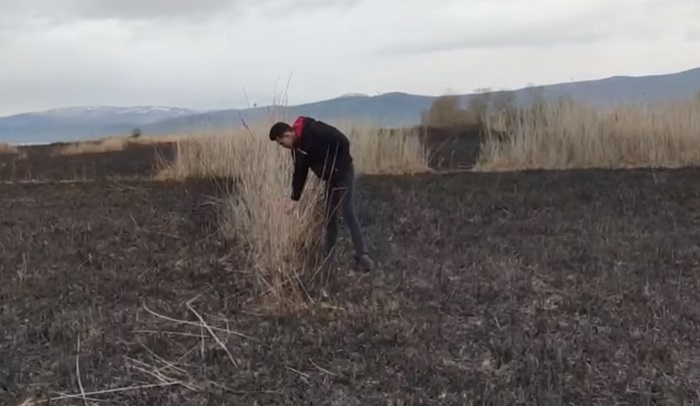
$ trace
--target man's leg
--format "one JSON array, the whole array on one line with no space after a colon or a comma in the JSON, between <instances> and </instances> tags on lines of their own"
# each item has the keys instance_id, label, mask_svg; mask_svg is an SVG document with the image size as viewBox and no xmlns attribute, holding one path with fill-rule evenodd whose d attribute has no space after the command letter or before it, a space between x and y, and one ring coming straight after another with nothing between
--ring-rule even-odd
<instances>
[{"instance_id":1,"label":"man's leg","mask_svg":"<svg viewBox=\"0 0 700 406\"><path fill-rule=\"evenodd\" d=\"M331 182L326 182L325 199L324 226L325 233L324 237L323 260L326 261L333 259L330 257L337 241L338 228L337 221L337 212L339 209L339 193L333 190L333 186Z\"/></svg>"},{"instance_id":2,"label":"man's leg","mask_svg":"<svg viewBox=\"0 0 700 406\"><path fill-rule=\"evenodd\" d=\"M343 193L341 203L344 220L349 229L355 250L355 258L358 264L366 271L371 271L374 266L373 262L369 256L367 251L366 244L361 228L354 209L354 195L355 177L354 168L350 167L346 174L342 178Z\"/></svg>"}]
</instances>

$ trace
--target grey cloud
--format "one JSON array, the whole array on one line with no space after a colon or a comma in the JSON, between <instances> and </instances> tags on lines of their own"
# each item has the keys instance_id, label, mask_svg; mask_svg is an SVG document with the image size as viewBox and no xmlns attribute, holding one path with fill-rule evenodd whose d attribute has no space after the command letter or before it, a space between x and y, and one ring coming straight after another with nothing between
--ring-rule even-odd
<instances>
[{"instance_id":1,"label":"grey cloud","mask_svg":"<svg viewBox=\"0 0 700 406\"><path fill-rule=\"evenodd\" d=\"M497 83L496 87L560 79L562 75L586 75L612 73L625 69L666 69L669 60L680 66L690 60L697 43L677 39L700 37L696 26L699 0L652 0L595 0L560 2L553 0L441 0L439 7L423 0L0 0L0 54L3 60L0 88L6 96L0 104L0 114L72 105L111 104L160 104L202 108L220 108L246 104L240 94L243 85L253 101L266 102L292 72L292 90L306 101L354 91L369 93L396 90L430 93L449 86L466 91L484 84ZM476 61L466 56L423 58L416 55L456 49L475 49L489 58ZM317 62L298 50L300 43L325 55ZM575 47L549 47L550 45L594 43L583 56ZM649 57L629 49L629 44L648 46ZM514 48L536 47L538 52L523 52ZM424 74L434 64L439 75ZM395 75L398 68L407 75ZM497 52L481 52L489 47Z\"/></svg>"},{"instance_id":2,"label":"grey cloud","mask_svg":"<svg viewBox=\"0 0 700 406\"><path fill-rule=\"evenodd\" d=\"M0 24L5 20L19 21L23 20L38 19L53 22L62 22L87 19L153 19L179 17L197 17L210 15L236 5L241 2L248 3L253 0L208 0L202 1L180 0L154 1L128 0L60 0L33 0L13 3L12 5L4 5L2 9L5 18L0 17Z\"/></svg>"},{"instance_id":3,"label":"grey cloud","mask_svg":"<svg viewBox=\"0 0 700 406\"><path fill-rule=\"evenodd\" d=\"M199 0L60 0L29 0L1 6L0 27L9 23L30 19L39 19L55 22L64 22L76 20L105 19L134 20L181 19L193 20L212 18L219 16L235 18L255 8L265 8L282 13L300 9L311 9L342 6L355 3L360 0Z\"/></svg>"},{"instance_id":4,"label":"grey cloud","mask_svg":"<svg viewBox=\"0 0 700 406\"><path fill-rule=\"evenodd\" d=\"M83 0L74 1L75 5L73 11L76 17L93 18L110 18L129 19L186 16L194 16L209 15L236 5L238 3L249 3L245 0L209 0L203 1L181 0L153 1L133 0Z\"/></svg>"},{"instance_id":5,"label":"grey cloud","mask_svg":"<svg viewBox=\"0 0 700 406\"><path fill-rule=\"evenodd\" d=\"M552 46L564 44L589 43L606 39L609 35L601 30L580 31L574 30L566 32L543 29L535 29L490 33L471 34L467 37L439 41L404 44L381 50L377 54L386 55L409 54L422 54L467 49L490 48L517 47L544 46Z\"/></svg>"},{"instance_id":6,"label":"grey cloud","mask_svg":"<svg viewBox=\"0 0 700 406\"><path fill-rule=\"evenodd\" d=\"M396 44L376 51L376 55L392 56L406 54L421 54L468 49L518 47L543 46L552 46L564 44L590 43L606 39L610 36L605 30L593 27L584 30L579 27L565 27L525 28L513 30L504 30L484 32L461 33L444 40L438 40Z\"/></svg>"},{"instance_id":7,"label":"grey cloud","mask_svg":"<svg viewBox=\"0 0 700 406\"><path fill-rule=\"evenodd\" d=\"M266 14L273 17L277 17L285 15L291 15L297 12L302 12L310 10L331 9L347 10L361 3L364 0L253 0L259 5L264 6Z\"/></svg>"},{"instance_id":8,"label":"grey cloud","mask_svg":"<svg viewBox=\"0 0 700 406\"><path fill-rule=\"evenodd\" d=\"M578 12L557 16L514 26L500 21L500 28L484 27L478 29L462 26L446 26L444 32L431 38L417 38L413 41L401 40L370 52L375 56L415 55L466 49L543 47L571 44L588 44L606 41L619 37L637 40L654 37L668 30L662 25L650 24L651 19L648 6L658 9L657 15L671 15L678 14L677 7L697 7L696 0L669 0L673 3L664 7L659 0L634 0L642 3L639 8L629 8L634 4L625 2L611 3L603 7L602 3L596 7L592 4Z\"/></svg>"}]
</instances>

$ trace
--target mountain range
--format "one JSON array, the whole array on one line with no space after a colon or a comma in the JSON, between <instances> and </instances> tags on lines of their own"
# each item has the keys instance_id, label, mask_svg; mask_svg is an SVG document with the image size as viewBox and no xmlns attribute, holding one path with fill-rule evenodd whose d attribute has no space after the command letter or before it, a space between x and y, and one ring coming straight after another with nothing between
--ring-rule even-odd
<instances>
[{"instance_id":1,"label":"mountain range","mask_svg":"<svg viewBox=\"0 0 700 406\"><path fill-rule=\"evenodd\" d=\"M125 107L103 106L65 108L0 117L0 141L12 143L42 143L77 140L109 135L127 135L137 127L145 135L155 135L208 132L241 127L241 118L250 123L264 118L269 114L269 107L207 111L199 111L174 107L145 106ZM548 99L568 96L578 101L604 106L620 103L654 103L693 97L700 91L700 68L674 73L645 76L616 76L603 79L563 83L539 86L541 95ZM436 97L395 92L373 96L350 94L328 100L286 107L282 111L287 116L308 115L324 120L359 120L381 126L405 126L419 123L421 114L429 109ZM522 88L513 91L517 103L526 103L533 93L531 88ZM459 95L465 103L475 94Z\"/></svg>"}]
</instances>

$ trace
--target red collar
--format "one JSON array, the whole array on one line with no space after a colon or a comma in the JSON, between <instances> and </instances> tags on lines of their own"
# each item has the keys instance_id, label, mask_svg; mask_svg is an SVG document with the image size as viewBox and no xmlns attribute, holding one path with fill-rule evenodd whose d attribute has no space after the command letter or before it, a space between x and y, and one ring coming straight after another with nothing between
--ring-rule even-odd
<instances>
[{"instance_id":1,"label":"red collar","mask_svg":"<svg viewBox=\"0 0 700 406\"><path fill-rule=\"evenodd\" d=\"M305 122L305 117L301 116L299 116L295 121L292 126L293 130L297 137L297 140L300 140L302 136L303 129Z\"/></svg>"}]
</instances>

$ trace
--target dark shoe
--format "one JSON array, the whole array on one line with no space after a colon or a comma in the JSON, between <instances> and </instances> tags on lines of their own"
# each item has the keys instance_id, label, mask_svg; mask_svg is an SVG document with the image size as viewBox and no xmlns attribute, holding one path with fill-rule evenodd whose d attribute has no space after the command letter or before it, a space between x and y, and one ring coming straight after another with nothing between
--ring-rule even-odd
<instances>
[{"instance_id":1,"label":"dark shoe","mask_svg":"<svg viewBox=\"0 0 700 406\"><path fill-rule=\"evenodd\" d=\"M375 266L374 261L370 258L368 254L362 254L360 255L355 257L356 263L356 267L361 271L365 272L369 272L373 271Z\"/></svg>"}]
</instances>

